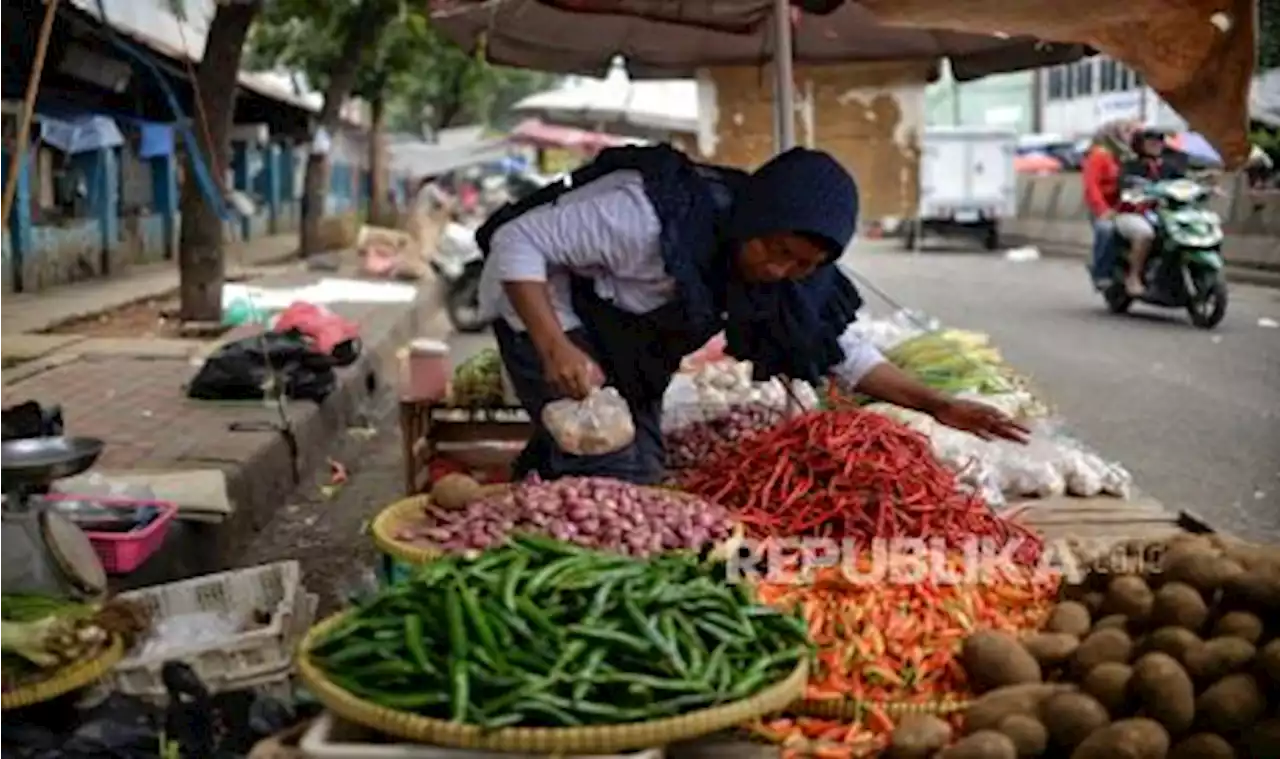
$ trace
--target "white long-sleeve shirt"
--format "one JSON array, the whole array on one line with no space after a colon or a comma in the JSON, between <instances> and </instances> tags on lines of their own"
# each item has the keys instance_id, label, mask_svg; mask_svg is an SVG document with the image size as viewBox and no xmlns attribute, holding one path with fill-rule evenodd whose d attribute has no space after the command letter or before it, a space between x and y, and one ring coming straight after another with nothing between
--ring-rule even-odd
<instances>
[{"instance_id":1,"label":"white long-sleeve shirt","mask_svg":"<svg viewBox=\"0 0 1280 759\"><path fill-rule=\"evenodd\" d=\"M493 236L480 283L480 309L485 318L502 318L515 329L522 332L524 327L503 289L504 282L546 282L557 317L566 331L582 325L571 305L570 274L576 274L594 279L597 295L623 310L640 315L666 304L676 295L676 282L666 272L659 244L661 225L637 171L617 171L563 194L555 203L537 207L500 227ZM854 388L866 373L885 360L877 349L850 329L839 338L846 359L831 370L842 383Z\"/></svg>"}]
</instances>

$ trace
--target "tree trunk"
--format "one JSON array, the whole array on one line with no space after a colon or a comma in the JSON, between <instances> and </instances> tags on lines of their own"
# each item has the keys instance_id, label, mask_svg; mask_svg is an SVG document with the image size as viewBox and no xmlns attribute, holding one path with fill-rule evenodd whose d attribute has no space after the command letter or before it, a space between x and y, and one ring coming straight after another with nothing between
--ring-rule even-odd
<instances>
[{"instance_id":1,"label":"tree trunk","mask_svg":"<svg viewBox=\"0 0 1280 759\"><path fill-rule=\"evenodd\" d=\"M370 102L371 122L368 147L369 149L368 162L370 177L369 217L372 223L385 226L392 226L394 221L388 204L389 178L387 171L386 150L384 130L385 118L385 103L381 94L376 94Z\"/></svg>"},{"instance_id":2,"label":"tree trunk","mask_svg":"<svg viewBox=\"0 0 1280 759\"><path fill-rule=\"evenodd\" d=\"M216 188L221 191L228 159L230 134L233 124L238 72L242 51L252 22L260 9L257 2L219 3L210 25L203 57L195 72L202 107L191 115L197 120L193 129ZM225 274L223 250L223 225L216 208L205 197L193 171L184 186L180 204L181 218L179 250L180 318L192 321L221 321L221 300Z\"/></svg>"},{"instance_id":3,"label":"tree trunk","mask_svg":"<svg viewBox=\"0 0 1280 759\"><path fill-rule=\"evenodd\" d=\"M340 109L357 82L360 64L365 50L375 44L388 19L382 0L362 0L353 24L349 28L338 59L329 73L329 79L324 92L324 101L317 122L317 130L323 129L333 138L340 125ZM328 168L328 154L308 153L304 186L300 239L301 254L305 257L319 253L321 221L324 214Z\"/></svg>"}]
</instances>

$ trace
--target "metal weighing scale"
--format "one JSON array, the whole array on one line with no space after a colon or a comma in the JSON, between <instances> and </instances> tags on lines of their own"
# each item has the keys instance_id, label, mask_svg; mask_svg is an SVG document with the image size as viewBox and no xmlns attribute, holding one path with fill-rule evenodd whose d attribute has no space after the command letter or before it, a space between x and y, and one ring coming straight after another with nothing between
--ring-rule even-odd
<instances>
[{"instance_id":1,"label":"metal weighing scale","mask_svg":"<svg viewBox=\"0 0 1280 759\"><path fill-rule=\"evenodd\" d=\"M7 440L0 444L0 472L4 497L0 558L3 572L0 581L3 594L32 594L79 599L96 599L107 591L106 573L89 540L80 528L41 499L54 481L84 472L96 462L105 447L103 441L94 438L57 436Z\"/></svg>"}]
</instances>

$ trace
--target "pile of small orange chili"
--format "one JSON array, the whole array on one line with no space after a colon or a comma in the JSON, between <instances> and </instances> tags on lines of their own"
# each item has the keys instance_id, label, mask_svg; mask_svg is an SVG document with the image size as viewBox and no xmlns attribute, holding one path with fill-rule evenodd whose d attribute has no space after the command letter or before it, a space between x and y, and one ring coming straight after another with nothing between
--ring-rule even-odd
<instances>
[{"instance_id":1,"label":"pile of small orange chili","mask_svg":"<svg viewBox=\"0 0 1280 759\"><path fill-rule=\"evenodd\" d=\"M928 577L914 582L867 581L877 557L866 555L856 558L858 575L838 566L816 569L809 580L759 584L756 591L763 602L784 607L801 607L819 651L806 693L808 701L853 700L863 712L863 718L849 723L811 718L775 720L763 726L778 742L819 741L846 747L879 746L894 724L880 704L926 704L967 699L966 675L956 657L966 635L977 629L996 629L1017 634L1039 628L1052 607L1059 585L1058 576L1003 570L998 575L980 576L977 581L940 582ZM963 556L948 556L946 568L956 577L964 577ZM828 746L826 756L858 756L837 753L837 748Z\"/></svg>"},{"instance_id":2,"label":"pile of small orange chili","mask_svg":"<svg viewBox=\"0 0 1280 759\"><path fill-rule=\"evenodd\" d=\"M975 540L1018 546L1015 556L1026 564L1037 560L1043 543L1033 530L995 514L979 494L961 489L956 473L937 460L927 437L888 417L848 406L796 415L765 431L724 447L699 466L680 474L679 486L686 491L729 507L753 537L818 536L867 542L897 538L938 538L955 549Z\"/></svg>"},{"instance_id":3,"label":"pile of small orange chili","mask_svg":"<svg viewBox=\"0 0 1280 759\"><path fill-rule=\"evenodd\" d=\"M872 707L866 710L862 720L845 721L809 716L767 718L751 726L751 732L779 746L782 759L856 759L879 756L887 746L895 723L880 709ZM958 731L961 721L958 712L944 717Z\"/></svg>"}]
</instances>

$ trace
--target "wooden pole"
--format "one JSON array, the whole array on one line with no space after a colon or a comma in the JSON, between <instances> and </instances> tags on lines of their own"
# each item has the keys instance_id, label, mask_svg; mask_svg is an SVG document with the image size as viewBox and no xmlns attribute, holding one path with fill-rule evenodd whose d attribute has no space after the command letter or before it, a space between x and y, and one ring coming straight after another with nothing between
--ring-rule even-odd
<instances>
[{"instance_id":1,"label":"wooden pole","mask_svg":"<svg viewBox=\"0 0 1280 759\"><path fill-rule=\"evenodd\" d=\"M18 174L22 167L29 138L30 128L49 42L60 0L48 0L41 28L24 98L15 148L10 160L9 174L4 186L2 203L4 225L8 225L11 211L17 188Z\"/></svg>"}]
</instances>

